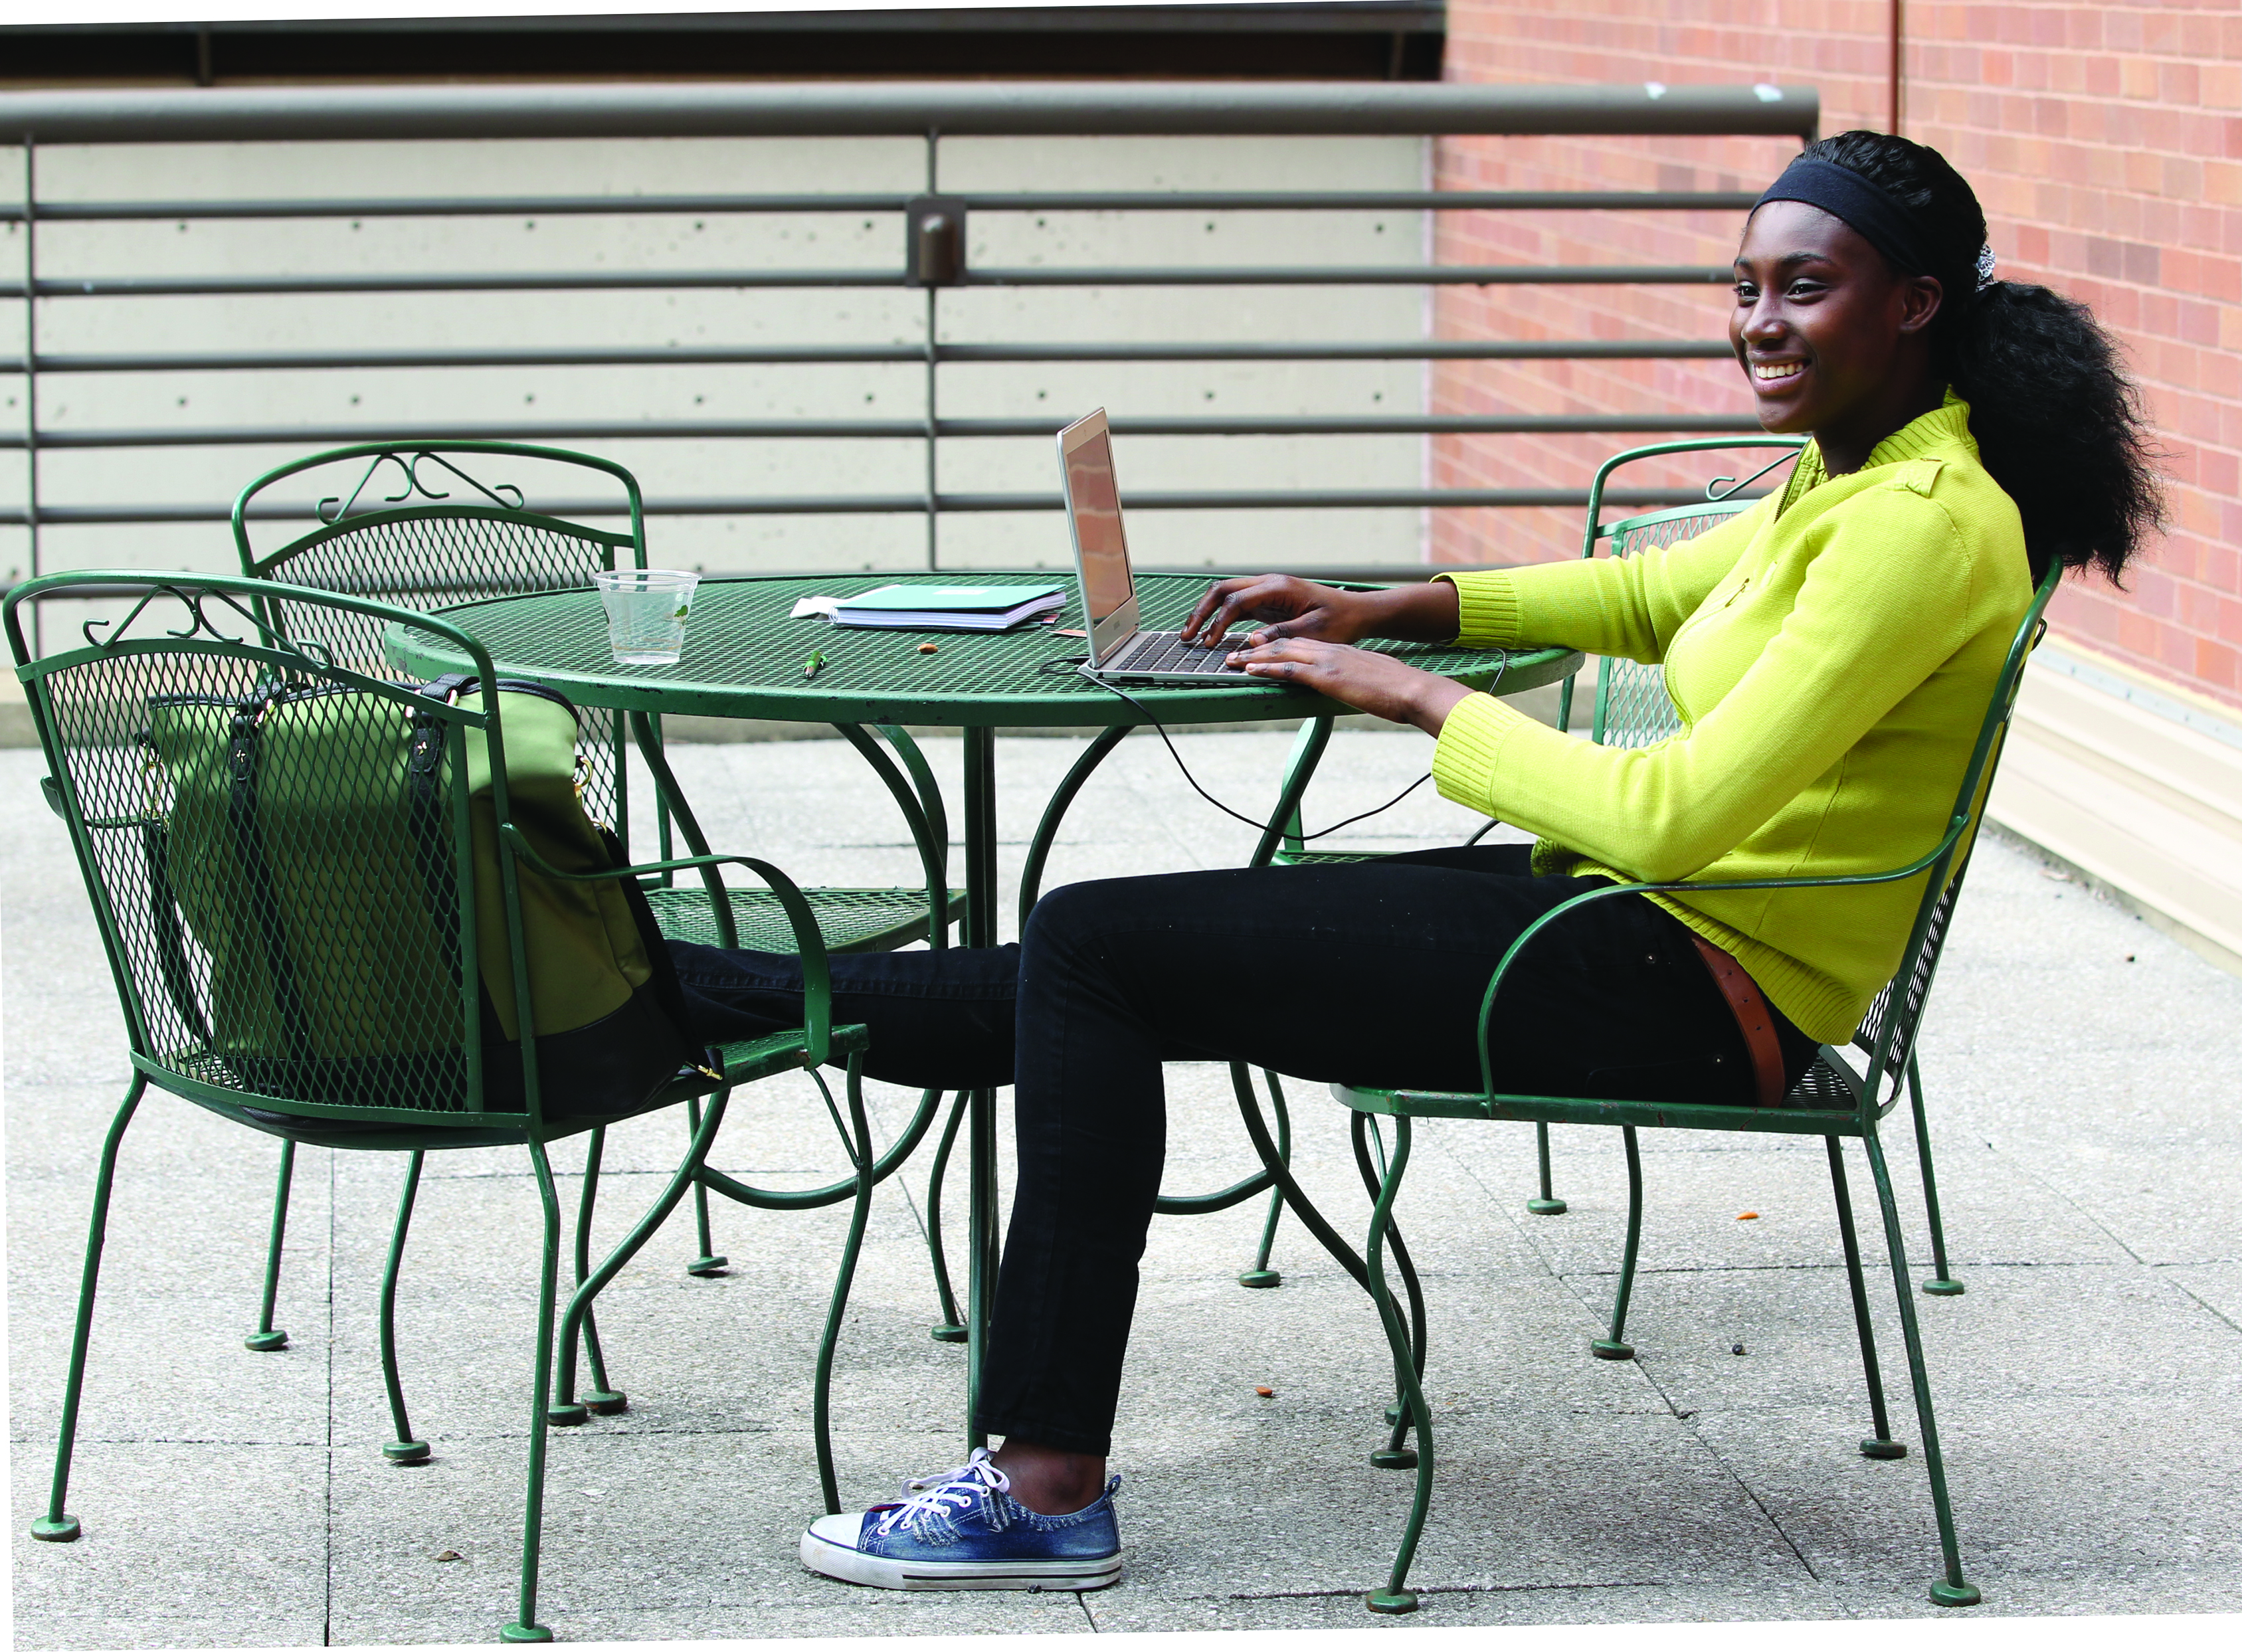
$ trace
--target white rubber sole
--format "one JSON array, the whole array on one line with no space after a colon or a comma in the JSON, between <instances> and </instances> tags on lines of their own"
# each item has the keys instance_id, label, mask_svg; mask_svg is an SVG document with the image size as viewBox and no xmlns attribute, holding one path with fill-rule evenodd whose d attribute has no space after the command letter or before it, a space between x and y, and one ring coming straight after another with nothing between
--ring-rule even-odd
<instances>
[{"instance_id":1,"label":"white rubber sole","mask_svg":"<svg viewBox=\"0 0 2242 1652\"><path fill-rule=\"evenodd\" d=\"M814 1525L802 1536L799 1555L805 1568L817 1574L862 1585L899 1590L979 1590L1072 1591L1104 1588L1119 1581L1123 1565L1118 1554L1100 1559L1005 1561L907 1561L864 1554L852 1545L821 1535Z\"/></svg>"}]
</instances>

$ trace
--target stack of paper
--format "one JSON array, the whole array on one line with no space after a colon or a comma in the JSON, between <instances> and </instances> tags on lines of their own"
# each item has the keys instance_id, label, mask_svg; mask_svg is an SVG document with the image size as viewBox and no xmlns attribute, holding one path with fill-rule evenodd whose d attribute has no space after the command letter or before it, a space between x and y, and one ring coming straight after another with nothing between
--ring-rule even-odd
<instances>
[{"instance_id":1,"label":"stack of paper","mask_svg":"<svg viewBox=\"0 0 2242 1652\"><path fill-rule=\"evenodd\" d=\"M844 628L983 632L1004 631L1056 612L1064 604L1064 585L965 587L896 584L842 599L832 609L832 623Z\"/></svg>"}]
</instances>

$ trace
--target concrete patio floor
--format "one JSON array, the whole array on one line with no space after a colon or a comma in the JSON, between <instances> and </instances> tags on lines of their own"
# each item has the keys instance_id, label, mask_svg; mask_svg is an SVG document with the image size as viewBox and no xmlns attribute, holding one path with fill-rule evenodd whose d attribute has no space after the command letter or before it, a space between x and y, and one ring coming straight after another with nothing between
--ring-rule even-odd
<instances>
[{"instance_id":1,"label":"concrete patio floor","mask_svg":"<svg viewBox=\"0 0 2242 1652\"><path fill-rule=\"evenodd\" d=\"M1364 1613L1402 1523L1410 1478L1373 1468L1386 1358L1367 1299L1289 1220L1277 1241L1282 1289L1241 1291L1262 1207L1155 1224L1116 1443L1128 1575L1101 1594L900 1596L831 1583L800 1570L794 1545L818 1502L807 1413L816 1330L846 1215L715 1212L728 1277L689 1279L690 1222L676 1219L601 1303L611 1371L631 1411L554 1437L540 1615L566 1640L1928 1616L1937 1551L1919 1450L1894 1463L1857 1454L1868 1423L1821 1144L1677 1135L1644 1139L1648 1198L1628 1364L1588 1356L1621 1250L1625 1175L1616 1132L1555 1132L1560 1218L1527 1215L1534 1152L1527 1127L1426 1125L1400 1214L1427 1282L1440 1478L1407 1619ZM389 1467L373 1311L401 1159L303 1152L279 1300L285 1351L250 1353L276 1143L152 1093L124 1149L70 1501L86 1535L65 1547L23 1537L44 1503L94 1161L126 1072L117 1008L60 826L38 800L37 753L0 752L14 1635L27 1649L491 1642L514 1599L534 1274L535 1187L518 1152L439 1155L424 1181L399 1307L403 1377L429 1465ZM1988 842L1973 869L1922 1047L1960 1298L1918 1297L1968 1568L1990 1615L2242 1610L2242 1098L2225 1047L2242 1024L2242 984L2011 845ZM878 1194L842 1347L835 1415L843 1498L858 1505L961 1457L962 1350L930 1340L924 1151ZM770 856L805 883L909 883L916 867L885 794L838 741L679 748L679 768L717 845ZM1140 735L1083 793L1051 880L1238 863L1252 836L1192 796L1155 740ZM840 1159L808 1084L785 1079L736 1097L715 1163L782 1185L830 1178ZM1221 1071L1172 1069L1170 1188L1199 1192L1245 1174L1250 1160ZM1311 802L1326 822L1381 801L1422 770L1429 748L1409 735L1342 732ZM598 1233L618 1236L682 1145L681 1122L661 1115L613 1132ZM1296 1154L1310 1191L1357 1233L1364 1209L1336 1105L1295 1085ZM1272 794L1288 735L1189 735L1178 742L1208 789L1248 811ZM1076 742L1006 739L998 762L1007 875ZM1347 837L1386 849L1459 842L1474 822L1424 790ZM1897 1434L1917 1440L1887 1270L1870 1277ZM1891 1145L1913 1259L1929 1258L1910 1131L1896 1119ZM1853 1179L1871 1254L1882 1253L1858 1150ZM555 1150L566 1201L577 1193L581 1140ZM897 1127L908 1098L874 1087L883 1130ZM957 743L932 740L937 770L955 781Z\"/></svg>"}]
</instances>

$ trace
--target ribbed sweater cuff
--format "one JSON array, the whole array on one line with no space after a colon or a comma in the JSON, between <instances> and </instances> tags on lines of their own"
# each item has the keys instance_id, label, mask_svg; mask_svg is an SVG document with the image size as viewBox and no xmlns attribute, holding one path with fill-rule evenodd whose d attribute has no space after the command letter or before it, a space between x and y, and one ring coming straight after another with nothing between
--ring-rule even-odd
<instances>
[{"instance_id":1,"label":"ribbed sweater cuff","mask_svg":"<svg viewBox=\"0 0 2242 1652\"><path fill-rule=\"evenodd\" d=\"M1484 812L1490 812L1501 747L1514 730L1529 719L1491 695L1476 692L1453 707L1445 721L1436 744L1433 769L1435 787L1444 798Z\"/></svg>"},{"instance_id":2,"label":"ribbed sweater cuff","mask_svg":"<svg viewBox=\"0 0 2242 1652\"><path fill-rule=\"evenodd\" d=\"M1434 578L1452 584L1457 590L1460 623L1455 642L1465 647L1508 645L1519 637L1519 611L1513 575L1507 570L1435 574Z\"/></svg>"}]
</instances>

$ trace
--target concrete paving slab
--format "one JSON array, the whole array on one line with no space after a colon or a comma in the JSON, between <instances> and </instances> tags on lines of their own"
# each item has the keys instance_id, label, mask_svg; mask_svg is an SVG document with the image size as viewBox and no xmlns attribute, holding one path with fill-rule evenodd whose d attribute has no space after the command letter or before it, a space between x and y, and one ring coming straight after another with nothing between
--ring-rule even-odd
<instances>
[{"instance_id":1,"label":"concrete paving slab","mask_svg":"<svg viewBox=\"0 0 2242 1652\"><path fill-rule=\"evenodd\" d=\"M2229 1526L2201 1517L2206 1500L2224 1504L2235 1492L2233 1426L2189 1426L2190 1447L2178 1454L2128 1449L2126 1445L2179 1426L2186 1402L2172 1396L2128 1406L2123 1435L2093 1427L2073 1402L2042 1396L1990 1408L1944 1407L1940 1415L1965 1575L2005 1612L2080 1611L2094 1584L2116 1611L2205 1610L2167 1589L2190 1575L2230 1580L2239 1541ZM1846 1448L1852 1418L1822 1407L1756 1414L1706 1414L1695 1424L1743 1478L1817 1575L1867 1593L1878 1579L1894 1606L1911 1608L1940 1571L1937 1533L1920 1451L1898 1462L1870 1462Z\"/></svg>"},{"instance_id":2,"label":"concrete paving slab","mask_svg":"<svg viewBox=\"0 0 2242 1652\"><path fill-rule=\"evenodd\" d=\"M83 1441L76 1454L68 1508L82 1522L82 1537L69 1545L35 1542L21 1534L44 1508L50 1451L18 1447L13 1454L16 1576L13 1581L13 1628L18 1647L84 1649L135 1646L325 1644L326 1631L326 1453L323 1445L258 1445L202 1439L190 1419L168 1440Z\"/></svg>"},{"instance_id":3,"label":"concrete paving slab","mask_svg":"<svg viewBox=\"0 0 2242 1652\"><path fill-rule=\"evenodd\" d=\"M1709 1583L1630 1582L1616 1584L1420 1588L1420 1611L1402 1617L1371 1614L1357 1592L1270 1598L1246 1595L1205 1598L1161 1599L1118 1588L1082 1597L1101 1632L1187 1632L1237 1629L1300 1631L1378 1629L1401 1632L1418 1627L1468 1628L1528 1623L1616 1623L1709 1622L1839 1618L1849 1615L1843 1593L1813 1580L1785 1583L1756 1576Z\"/></svg>"},{"instance_id":4,"label":"concrete paving slab","mask_svg":"<svg viewBox=\"0 0 2242 1652\"><path fill-rule=\"evenodd\" d=\"M1918 1451L1896 1465L1858 1457L1866 1413L1819 1143L1667 1133L1644 1138L1651 1196L1631 1330L1639 1363L1586 1357L1615 1279L1625 1199L1616 1132L1555 1132L1562 1218L1533 1218L1533 1132L1441 1121L1423 1126L1400 1213L1426 1279L1440 1481L1419 1571L1424 1612L1374 1620L1359 1605L1398 1536L1409 1479L1368 1467L1391 1373L1367 1299L1289 1215L1279 1229L1276 1292L1237 1287L1260 1232L1263 1203L1154 1223L1117 1440L1129 1581L1087 1596L896 1596L802 1573L794 1542L819 1501L808 1426L810 1364L846 1210L786 1216L716 1205L729 1278L689 1279L690 1211L682 1208L610 1290L601 1328L631 1412L555 1436L546 1615L567 1639L1923 1616L1937 1552ZM88 1403L77 1547L16 1543L16 1633L35 1647L484 1641L512 1607L525 1446L537 1200L521 1152L432 1156L399 1300L406 1392L433 1463L390 1467L373 1316L401 1159L302 1152L280 1317L296 1340L285 1355L248 1353L275 1146L179 1102L153 1098L130 1137ZM1963 1298L1919 1297L1969 1561L1995 1613L2231 1609L2242 1601L2232 1344L2242 1316L2233 1148L2242 1121L2216 1032L2242 1021L2242 984L1992 841L1974 865L1922 1050ZM20 1530L42 1500L93 1161L124 1075L113 997L59 829L36 797L36 753L0 753L0 991L6 1002L12 1489ZM923 1249L930 1145L879 1192L843 1340L834 1420L843 1496L857 1504L961 1456L962 1350L928 1338L936 1306ZM681 749L678 758L715 841L770 855L808 882L908 884L918 870L887 795L837 741ZM1238 863L1254 835L1192 796L1156 740L1138 735L1090 783L1060 836L1051 881ZM715 1161L775 1185L803 1186L840 1172L815 1091L791 1078L742 1091ZM1171 1070L1170 1190L1201 1192L1252 1169L1223 1069ZM1367 1218L1341 1111L1314 1086L1292 1086L1297 1168L1350 1240ZM1311 825L1385 800L1423 769L1421 740L1345 732L1311 797ZM612 1243L682 1150L682 1119L662 1116L613 1132L594 1234ZM1082 749L1067 740L1004 739L998 751L1003 870L1015 876L1039 802ZM1247 811L1273 793L1289 734L1182 736L1200 783ZM1867 1176L1850 1160L1896 1427L1916 1439ZM1388 849L1457 842L1477 823L1423 789L1348 836ZM1911 1256L1928 1260L1909 1130L1890 1138ZM947 1190L946 1236L963 1288L963 1174ZM560 1195L572 1219L582 1141L554 1148ZM884 1139L916 1096L870 1087ZM935 736L929 758L954 787L958 742Z\"/></svg>"}]
</instances>

